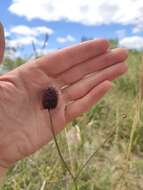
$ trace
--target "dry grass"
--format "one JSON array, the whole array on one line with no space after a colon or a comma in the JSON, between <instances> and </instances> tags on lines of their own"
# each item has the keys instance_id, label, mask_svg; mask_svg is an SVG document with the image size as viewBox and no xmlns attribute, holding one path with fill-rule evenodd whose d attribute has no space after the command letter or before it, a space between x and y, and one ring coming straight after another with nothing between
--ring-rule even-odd
<instances>
[{"instance_id":1,"label":"dry grass","mask_svg":"<svg viewBox=\"0 0 143 190\"><path fill-rule=\"evenodd\" d=\"M113 91L104 98L97 106L92 108L91 111L78 118L72 123L57 137L60 148L65 160L75 177L80 169L82 164L86 162L93 153L92 159L90 159L88 163L81 172L77 179L78 190L139 190L143 189L143 114L142 110L143 84L143 62L141 53L135 52L131 52L128 60L129 68L128 74L117 81L115 83ZM65 168L61 163L54 142L51 142L38 152L22 161L20 161L8 171L5 182L0 189L4 190L75 190L74 184L69 174ZM115 135L111 135L113 130Z\"/></svg>"}]
</instances>

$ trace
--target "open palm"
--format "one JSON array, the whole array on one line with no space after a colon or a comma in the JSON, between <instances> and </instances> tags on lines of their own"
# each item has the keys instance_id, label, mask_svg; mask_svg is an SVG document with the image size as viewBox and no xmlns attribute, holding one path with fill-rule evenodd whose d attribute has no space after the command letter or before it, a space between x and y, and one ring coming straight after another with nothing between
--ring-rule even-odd
<instances>
[{"instance_id":1,"label":"open palm","mask_svg":"<svg viewBox=\"0 0 143 190\"><path fill-rule=\"evenodd\" d=\"M44 90L51 86L57 89L58 93L58 104L56 108L51 111L52 119L56 134L60 132L65 126L70 121L84 112L89 110L107 91L111 89L111 81L127 71L127 66L123 63L127 57L127 51L123 49L108 50L109 43L105 40L93 40L55 52L35 60L32 60L12 71L0 77L0 119L1 123L0 128L0 147L1 153L0 158L3 162L3 165L10 165L22 158L29 155L51 140L52 136L50 128L49 111L42 108L42 94Z\"/></svg>"}]
</instances>

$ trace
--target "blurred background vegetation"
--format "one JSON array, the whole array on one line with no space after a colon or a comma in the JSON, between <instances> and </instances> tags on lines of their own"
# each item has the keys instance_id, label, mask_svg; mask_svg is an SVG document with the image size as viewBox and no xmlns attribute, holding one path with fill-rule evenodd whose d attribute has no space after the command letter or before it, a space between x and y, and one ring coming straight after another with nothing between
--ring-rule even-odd
<instances>
[{"instance_id":1,"label":"blurred background vegetation","mask_svg":"<svg viewBox=\"0 0 143 190\"><path fill-rule=\"evenodd\" d=\"M78 190L143 190L143 114L142 109L143 87L143 57L141 52L130 50L127 63L129 66L129 70L127 74L114 82L113 90L103 99L87 113L76 119L60 134L57 137L60 148L65 160L75 176L79 172L81 165L87 161L91 155L93 155L87 164L80 173L77 179ZM62 164L53 140L50 143L31 156L19 162L10 168L6 175L5 179L1 186L0 190L75 190L74 184L68 172ZM16 52L16 49L7 49L7 55L5 56L5 60L0 70L2 74L17 67L26 62L26 60L19 57L13 60L8 57L8 51ZM111 40L111 48L118 46L118 40ZM35 45L33 45L33 50L35 57L40 55L35 54L36 50ZM89 40L89 38L83 37L81 41Z\"/></svg>"}]
</instances>

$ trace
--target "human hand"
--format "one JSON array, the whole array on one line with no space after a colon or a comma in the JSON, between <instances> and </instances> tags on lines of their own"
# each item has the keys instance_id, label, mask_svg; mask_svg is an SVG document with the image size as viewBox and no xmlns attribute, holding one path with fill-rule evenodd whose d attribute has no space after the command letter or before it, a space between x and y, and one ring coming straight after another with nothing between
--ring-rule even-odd
<instances>
[{"instance_id":1,"label":"human hand","mask_svg":"<svg viewBox=\"0 0 143 190\"><path fill-rule=\"evenodd\" d=\"M0 128L1 133L0 134L0 164L2 167L9 166L17 161L31 154L47 143L52 139L52 135L50 125L49 111L42 108L42 92L50 86L54 87L58 92L58 104L56 108L51 111L52 119L56 135L64 128L66 124L82 113L87 111L103 97L111 88L111 81L127 71L127 67L124 62L127 57L127 50L123 49L108 50L108 41L104 40L93 40L91 41L85 42L78 45L63 49L47 55L35 60L32 60L12 71L0 77L0 119L1 123Z\"/></svg>"}]
</instances>

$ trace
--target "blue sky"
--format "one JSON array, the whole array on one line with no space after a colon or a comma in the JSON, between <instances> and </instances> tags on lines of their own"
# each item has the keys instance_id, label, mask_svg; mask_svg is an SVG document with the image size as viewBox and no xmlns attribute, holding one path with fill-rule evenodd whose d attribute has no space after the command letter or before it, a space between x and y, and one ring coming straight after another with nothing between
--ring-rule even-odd
<instances>
[{"instance_id":1,"label":"blue sky","mask_svg":"<svg viewBox=\"0 0 143 190\"><path fill-rule=\"evenodd\" d=\"M67 0L29 0L2 0L0 3L0 20L3 24L5 28L5 33L8 38L7 43L10 46L17 46L23 48L18 50L24 55L30 54L32 50L31 44L33 40L39 50L42 45L44 36L46 30L49 35L49 39L47 47L47 51L53 50L58 48L62 48L80 42L81 37L85 36L89 38L105 38L112 39L119 38L119 45L128 48L143 49L143 39L142 35L143 29L143 15L142 11L143 6L140 0L126 0L126 4L124 0L108 0L110 1L102 0L71 0L73 1Z\"/></svg>"}]
</instances>

